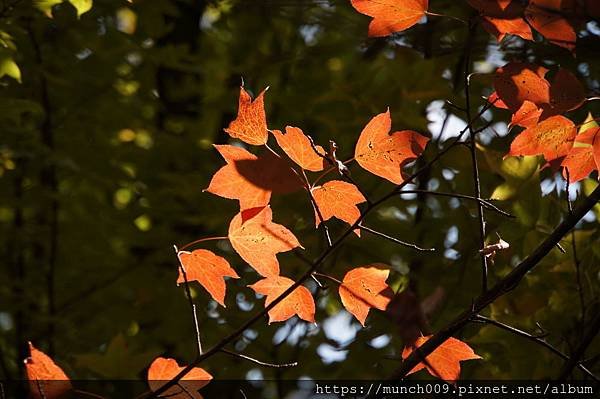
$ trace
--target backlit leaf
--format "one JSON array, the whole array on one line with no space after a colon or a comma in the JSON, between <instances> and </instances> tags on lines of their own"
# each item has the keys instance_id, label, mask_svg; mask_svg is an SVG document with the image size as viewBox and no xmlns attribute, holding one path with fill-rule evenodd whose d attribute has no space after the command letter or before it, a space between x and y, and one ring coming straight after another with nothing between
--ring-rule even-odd
<instances>
[{"instance_id":1,"label":"backlit leaf","mask_svg":"<svg viewBox=\"0 0 600 399\"><path fill-rule=\"evenodd\" d=\"M273 133L279 145L294 162L304 169L315 172L323 170L326 162L323 157L326 153L324 149L320 146L313 148L308 137L299 128L287 126L285 134L278 130L274 130ZM318 155L315 150L319 152L322 156Z\"/></svg>"},{"instance_id":2,"label":"backlit leaf","mask_svg":"<svg viewBox=\"0 0 600 399\"><path fill-rule=\"evenodd\" d=\"M522 105L512 116L510 125L513 126L515 125L527 128L537 125L539 119L543 112L543 109L539 108L536 104L528 100L525 100Z\"/></svg>"},{"instance_id":3,"label":"backlit leaf","mask_svg":"<svg viewBox=\"0 0 600 399\"><path fill-rule=\"evenodd\" d=\"M248 209L237 214L230 223L228 236L234 250L254 269L263 276L279 276L279 263L275 254L289 251L301 246L294 234L285 227L272 222L272 211L270 207ZM246 215L249 211L252 215L250 217Z\"/></svg>"},{"instance_id":4,"label":"backlit leaf","mask_svg":"<svg viewBox=\"0 0 600 399\"><path fill-rule=\"evenodd\" d=\"M339 293L342 303L347 311L354 315L364 327L370 308L375 308L381 310L385 310L394 294L391 288L385 283L389 275L389 269L384 269L372 267L358 267L347 272L339 288Z\"/></svg>"},{"instance_id":5,"label":"backlit leaf","mask_svg":"<svg viewBox=\"0 0 600 399\"><path fill-rule=\"evenodd\" d=\"M176 385L166 390L162 395L166 397L177 399L201 399L204 397L197 391L207 385L213 377L203 369L199 367L193 367L186 375L181 378ZM152 363L148 371L147 378L150 389L153 391L157 390L183 370L186 367L180 367L176 360L162 357L158 357Z\"/></svg>"},{"instance_id":6,"label":"backlit leaf","mask_svg":"<svg viewBox=\"0 0 600 399\"><path fill-rule=\"evenodd\" d=\"M526 100L538 105L550 103L550 83L544 78L548 70L545 68L531 64L516 62L511 62L497 69L494 80L494 84L498 97L513 111L517 111Z\"/></svg>"},{"instance_id":7,"label":"backlit leaf","mask_svg":"<svg viewBox=\"0 0 600 399\"><path fill-rule=\"evenodd\" d=\"M309 290L303 286L299 286L268 312L269 318L269 323L283 321L287 320L295 315L308 322L314 323L315 305L314 300ZM265 307L272 303L279 296L294 284L294 281L286 277L273 275L261 280L250 286L256 293L266 296Z\"/></svg>"},{"instance_id":8,"label":"backlit leaf","mask_svg":"<svg viewBox=\"0 0 600 399\"><path fill-rule=\"evenodd\" d=\"M191 252L185 251L179 251L177 255L185 271L188 282L193 281L197 281L207 290L214 300L225 307L224 301L226 292L225 277L240 278L235 271L224 258L216 255L210 251L202 249L198 249ZM179 275L177 280L177 284L181 284L185 282L182 270L179 267Z\"/></svg>"},{"instance_id":9,"label":"backlit leaf","mask_svg":"<svg viewBox=\"0 0 600 399\"><path fill-rule=\"evenodd\" d=\"M312 194L323 220L326 221L333 217L335 217L351 225L353 225L360 216L360 211L356 205L367 201L355 185L344 181L334 180L312 189ZM318 227L321 221L319 215L315 209L315 216L316 226ZM359 236L360 229L354 230Z\"/></svg>"},{"instance_id":10,"label":"backlit leaf","mask_svg":"<svg viewBox=\"0 0 600 399\"><path fill-rule=\"evenodd\" d=\"M423 151L429 139L416 132L408 130L390 133L391 123L389 109L385 112L373 117L360 134L355 151L355 159L362 168L395 184L399 184L403 182L402 168L405 164L417 158Z\"/></svg>"},{"instance_id":11,"label":"backlit leaf","mask_svg":"<svg viewBox=\"0 0 600 399\"><path fill-rule=\"evenodd\" d=\"M549 118L532 127L529 128L522 132L515 138L511 144L510 150L507 156L528 155L543 155L547 162L566 156L573 145L577 130L572 121L562 116L558 115Z\"/></svg>"},{"instance_id":12,"label":"backlit leaf","mask_svg":"<svg viewBox=\"0 0 600 399\"><path fill-rule=\"evenodd\" d=\"M29 342L29 356L25 361L25 367L30 390L30 394L33 398L40 399L57 399L65 396L68 392L72 390L72 386L69 378L59 366L57 366L51 358L41 351L35 348L31 342Z\"/></svg>"},{"instance_id":13,"label":"backlit leaf","mask_svg":"<svg viewBox=\"0 0 600 399\"><path fill-rule=\"evenodd\" d=\"M374 18L369 25L369 37L378 37L387 36L393 33L402 31L411 27L420 21L425 15L428 8L428 0L351 0L352 6L359 12Z\"/></svg>"},{"instance_id":14,"label":"backlit leaf","mask_svg":"<svg viewBox=\"0 0 600 399\"><path fill-rule=\"evenodd\" d=\"M425 362L421 362L414 367L408 374L414 373L425 368L429 373L435 377L440 378L448 382L454 382L458 380L460 375L460 361L475 359L481 359L467 344L457 339L450 337L425 358ZM431 336L419 337L412 346L406 346L402 353L402 358L405 359L413 352L414 347L419 347L425 343Z\"/></svg>"},{"instance_id":15,"label":"backlit leaf","mask_svg":"<svg viewBox=\"0 0 600 399\"><path fill-rule=\"evenodd\" d=\"M225 198L237 199L240 203L241 210L268 205L272 193L290 193L302 187L299 179L293 172L286 161L267 151L257 156L239 147L230 145L214 145L227 163L213 175L207 191Z\"/></svg>"},{"instance_id":16,"label":"backlit leaf","mask_svg":"<svg viewBox=\"0 0 600 399\"><path fill-rule=\"evenodd\" d=\"M266 116L264 105L264 97L265 89L253 100L242 84L240 88L238 111L237 118L230 123L228 128L224 129L231 137L239 139L251 145L263 145L267 142L268 136Z\"/></svg>"}]
</instances>

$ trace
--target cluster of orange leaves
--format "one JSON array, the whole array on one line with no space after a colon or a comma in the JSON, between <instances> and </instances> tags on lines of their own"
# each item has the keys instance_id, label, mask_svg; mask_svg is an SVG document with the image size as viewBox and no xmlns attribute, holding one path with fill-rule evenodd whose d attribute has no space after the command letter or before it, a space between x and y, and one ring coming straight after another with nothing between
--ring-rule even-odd
<instances>
[{"instance_id":1,"label":"cluster of orange leaves","mask_svg":"<svg viewBox=\"0 0 600 399\"><path fill-rule=\"evenodd\" d=\"M277 254L303 247L295 236L287 227L274 223L270 202L271 196L304 189L308 192L313 207L316 227L334 217L354 226L361 214L358 205L367 201L356 185L342 179L316 184L330 170L339 169L335 153L317 145L300 128L287 126L284 131L268 130L263 91L254 100L242 85L240 92L238 114L225 131L232 137L249 145L265 147L257 156L239 145L214 145L227 164L215 173L206 191L222 197L239 201L240 211L229 223L228 238L236 253L263 278L249 287L265 297L266 307L294 284L294 280L281 275ZM542 155L550 166L560 166L571 182L581 180L600 167L600 127L590 128L578 134L576 124L561 114L580 108L586 101L584 88L572 73L564 69L556 70L551 82L545 79L549 69L531 64L513 62L497 69L494 81L495 91L488 99L495 107L507 109L512 113L511 125L525 128L513 141L507 156ZM532 28L552 43L574 51L577 27L586 15L600 18L600 2L593 0L530 0L526 6L518 0L466 0L479 12L483 27L500 41L509 33L533 41ZM355 148L354 159L362 168L395 184L403 182L402 166L420 156L429 139L413 131L391 132L390 110L373 117L361 132ZM374 264L348 270L339 286L339 296L344 307L364 325L371 308L386 309L393 293L386 283L390 270ZM206 249L178 252L180 269L177 284L197 280L217 303L225 307L226 278L240 278L226 259ZM385 36L410 28L428 14L428 0L350 0L359 13L373 17L369 29L369 36ZM33 398L57 398L72 390L68 376L46 355L30 344L30 355L25 362ZM447 381L457 381L460 371L460 361L480 358L466 343L450 337L409 372L425 369L431 374ZM284 321L296 315L307 322L314 322L315 302L309 290L301 285L269 311L269 322ZM164 395L175 398L191 397L202 399L198 391L214 377L201 368L195 367ZM173 359L157 357L147 371L150 388L153 392L184 369ZM404 360L430 337L421 337L401 353ZM285 155L276 153L266 144L271 134ZM312 185L306 172L324 172Z\"/></svg>"}]
</instances>

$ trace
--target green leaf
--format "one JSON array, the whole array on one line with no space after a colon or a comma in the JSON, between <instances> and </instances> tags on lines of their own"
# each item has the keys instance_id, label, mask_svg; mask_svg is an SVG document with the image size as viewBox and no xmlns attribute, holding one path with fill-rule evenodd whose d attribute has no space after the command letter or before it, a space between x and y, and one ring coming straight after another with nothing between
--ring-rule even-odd
<instances>
[{"instance_id":1,"label":"green leaf","mask_svg":"<svg viewBox=\"0 0 600 399\"><path fill-rule=\"evenodd\" d=\"M18 66L15 62L10 55L4 54L0 54L0 78L4 77L5 75L11 77L20 83L21 83L21 72Z\"/></svg>"},{"instance_id":2,"label":"green leaf","mask_svg":"<svg viewBox=\"0 0 600 399\"><path fill-rule=\"evenodd\" d=\"M81 17L81 15L87 12L91 9L93 4L93 0L69 0L70 3L76 8L78 17Z\"/></svg>"}]
</instances>

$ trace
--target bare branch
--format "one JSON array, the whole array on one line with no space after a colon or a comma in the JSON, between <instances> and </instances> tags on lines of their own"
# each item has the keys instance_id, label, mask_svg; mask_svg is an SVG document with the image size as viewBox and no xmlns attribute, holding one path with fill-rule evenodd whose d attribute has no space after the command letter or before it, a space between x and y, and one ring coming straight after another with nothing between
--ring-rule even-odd
<instances>
[{"instance_id":1,"label":"bare branch","mask_svg":"<svg viewBox=\"0 0 600 399\"><path fill-rule=\"evenodd\" d=\"M226 354L239 358L247 360L259 365L267 367L276 368L288 368L297 366L298 362L287 363L279 364L275 364L261 361L251 357L250 356L235 352L224 349L219 350Z\"/></svg>"}]
</instances>

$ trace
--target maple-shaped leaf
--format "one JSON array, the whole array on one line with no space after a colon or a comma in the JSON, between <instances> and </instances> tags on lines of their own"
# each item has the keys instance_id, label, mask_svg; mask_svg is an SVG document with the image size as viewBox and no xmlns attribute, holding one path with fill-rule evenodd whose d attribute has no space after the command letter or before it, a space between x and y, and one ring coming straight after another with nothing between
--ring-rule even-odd
<instances>
[{"instance_id":1,"label":"maple-shaped leaf","mask_svg":"<svg viewBox=\"0 0 600 399\"><path fill-rule=\"evenodd\" d=\"M245 261L261 275L266 277L279 275L279 263L275 254L292 250L301 246L294 234L285 227L272 221L272 209L267 206L263 208L255 208L243 211L237 214L232 220L229 227L228 237L233 248L240 256Z\"/></svg>"},{"instance_id":2,"label":"maple-shaped leaf","mask_svg":"<svg viewBox=\"0 0 600 399\"><path fill-rule=\"evenodd\" d=\"M532 127L528 128L522 132L515 138L511 144L510 150L507 156L530 155L543 155L547 162L566 156L572 147L577 131L573 122L562 116L558 115L549 118Z\"/></svg>"},{"instance_id":3,"label":"maple-shaped leaf","mask_svg":"<svg viewBox=\"0 0 600 399\"><path fill-rule=\"evenodd\" d=\"M442 379L448 382L454 382L459 379L460 371L460 361L475 359L481 359L467 344L457 339L450 337L425 358L425 362L421 362L414 367L408 374L412 374L425 368L431 375ZM419 347L425 343L431 336L417 338L416 342L412 345L405 347L402 353L402 359L405 360L413 351L414 347Z\"/></svg>"},{"instance_id":4,"label":"maple-shaped leaf","mask_svg":"<svg viewBox=\"0 0 600 399\"><path fill-rule=\"evenodd\" d=\"M525 100L521 106L512 116L510 126L519 126L527 128L535 126L538 122L543 112L543 109L538 107L538 106L529 100Z\"/></svg>"},{"instance_id":5,"label":"maple-shaped leaf","mask_svg":"<svg viewBox=\"0 0 600 399\"><path fill-rule=\"evenodd\" d=\"M284 321L296 315L300 318L308 322L314 323L315 305L314 300L309 290L303 286L299 286L268 312L269 318L269 324L275 322ZM294 284L293 280L282 276L272 275L249 286L257 293L266 296L265 303L265 307L270 305L273 301Z\"/></svg>"},{"instance_id":6,"label":"maple-shaped leaf","mask_svg":"<svg viewBox=\"0 0 600 399\"><path fill-rule=\"evenodd\" d=\"M51 358L41 351L35 348L31 342L29 342L29 356L25 361L25 365L31 396L36 399L57 399L65 396L73 389L69 378L59 366L57 366Z\"/></svg>"},{"instance_id":7,"label":"maple-shaped leaf","mask_svg":"<svg viewBox=\"0 0 600 399\"><path fill-rule=\"evenodd\" d=\"M562 113L576 109L583 105L586 100L586 94L583 86L577 77L567 69L560 68L554 77L550 89L550 105L555 109L557 113Z\"/></svg>"},{"instance_id":8,"label":"maple-shaped leaf","mask_svg":"<svg viewBox=\"0 0 600 399\"><path fill-rule=\"evenodd\" d=\"M238 111L237 118L229 124L228 128L224 129L231 137L239 139L251 145L264 145L268 139L268 134L266 116L264 105L264 94L267 89L264 90L253 100L242 84L240 88Z\"/></svg>"},{"instance_id":9,"label":"maple-shaped leaf","mask_svg":"<svg viewBox=\"0 0 600 399\"><path fill-rule=\"evenodd\" d=\"M383 269L371 266L366 266L353 269L346 273L339 288L339 293L342 303L348 312L355 316L364 327L370 308L375 308L381 310L385 310L394 294L393 290L385 283L389 275L389 269Z\"/></svg>"},{"instance_id":10,"label":"maple-shaped leaf","mask_svg":"<svg viewBox=\"0 0 600 399\"><path fill-rule=\"evenodd\" d=\"M227 260L219 256L208 250L202 249L198 249L191 252L185 251L179 251L177 255L181 264L185 271L188 282L193 281L198 281L209 293L216 302L225 307L224 301L226 292L225 277L239 278L236 272L231 267ZM181 284L185 282L183 273L180 267L177 284Z\"/></svg>"},{"instance_id":11,"label":"maple-shaped leaf","mask_svg":"<svg viewBox=\"0 0 600 399\"><path fill-rule=\"evenodd\" d=\"M311 191L314 199L319 210L319 213L315 208L315 219L317 228L320 225L322 216L322 221L326 221L333 217L335 217L353 226L360 216L360 211L357 207L357 205L366 201L365 198L355 185L347 182L337 180L333 180L326 183L321 186L314 187ZM360 230L356 229L355 233L360 236Z\"/></svg>"},{"instance_id":12,"label":"maple-shaped leaf","mask_svg":"<svg viewBox=\"0 0 600 399\"><path fill-rule=\"evenodd\" d=\"M197 391L207 385L213 377L203 369L199 367L194 367L174 386L166 390L161 397L168 397L171 399L201 399L204 397ZM183 370L186 367L180 367L176 360L162 357L157 357L151 364L148 370L147 379L150 388L153 392L157 390Z\"/></svg>"},{"instance_id":13,"label":"maple-shaped leaf","mask_svg":"<svg viewBox=\"0 0 600 399\"><path fill-rule=\"evenodd\" d=\"M324 158L326 152L322 147L317 145L313 148L309 138L304 134L302 130L296 127L287 126L285 129L285 134L278 130L272 132L276 139L278 144L293 161L301 167L306 170L317 172L323 170L326 162ZM320 152L317 155L316 151Z\"/></svg>"},{"instance_id":14,"label":"maple-shaped leaf","mask_svg":"<svg viewBox=\"0 0 600 399\"><path fill-rule=\"evenodd\" d=\"M570 50L574 50L576 41L576 33L572 24L563 15L572 12L571 5L572 1L554 0L530 0L525 12L525 17L529 24L550 42Z\"/></svg>"},{"instance_id":15,"label":"maple-shaped leaf","mask_svg":"<svg viewBox=\"0 0 600 399\"><path fill-rule=\"evenodd\" d=\"M352 6L360 13L364 14L373 18L369 26L368 35L371 37L380 37L387 36L393 33L402 31L411 27L420 21L426 14L428 7L428 0L351 0Z\"/></svg>"},{"instance_id":16,"label":"maple-shaped leaf","mask_svg":"<svg viewBox=\"0 0 600 399\"><path fill-rule=\"evenodd\" d=\"M513 112L519 109L526 100L538 105L550 103L550 83L544 78L548 71L546 68L532 64L516 62L511 62L497 69L494 79L494 85L498 96Z\"/></svg>"},{"instance_id":17,"label":"maple-shaped leaf","mask_svg":"<svg viewBox=\"0 0 600 399\"><path fill-rule=\"evenodd\" d=\"M389 108L385 113L379 114L372 118L362 131L357 143L354 156L359 165L366 170L399 185L403 182L402 167L407 163L417 158L423 151L430 139L416 132L408 130L390 133L391 123Z\"/></svg>"},{"instance_id":18,"label":"maple-shaped leaf","mask_svg":"<svg viewBox=\"0 0 600 399\"><path fill-rule=\"evenodd\" d=\"M276 156L269 151L257 156L240 147L229 145L215 145L215 147L227 163L213 175L207 191L225 198L236 199L240 202L240 210L268 205L272 193L282 194L292 192L301 188L301 182L290 168L286 161Z\"/></svg>"},{"instance_id":19,"label":"maple-shaped leaf","mask_svg":"<svg viewBox=\"0 0 600 399\"><path fill-rule=\"evenodd\" d=\"M560 165L563 167L563 176L569 179L569 183L577 182L585 178L595 170L600 170L600 127L592 127L577 135L575 139L575 145L570 151Z\"/></svg>"}]
</instances>

